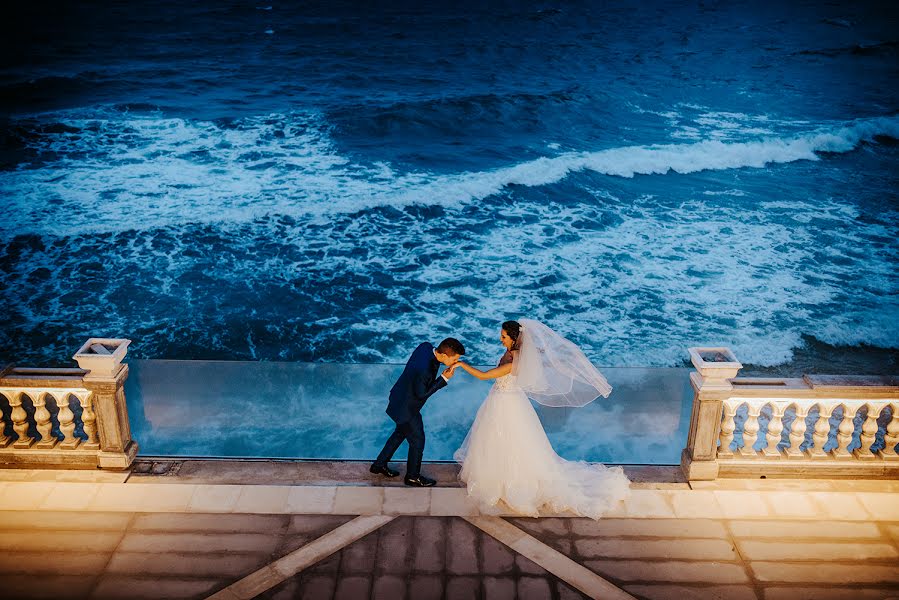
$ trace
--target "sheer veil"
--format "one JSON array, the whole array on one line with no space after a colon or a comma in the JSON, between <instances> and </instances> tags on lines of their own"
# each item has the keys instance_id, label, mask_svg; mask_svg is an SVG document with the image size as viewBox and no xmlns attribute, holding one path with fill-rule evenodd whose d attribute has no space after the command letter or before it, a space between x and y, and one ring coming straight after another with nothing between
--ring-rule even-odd
<instances>
[{"instance_id":1,"label":"sheer veil","mask_svg":"<svg viewBox=\"0 0 899 600\"><path fill-rule=\"evenodd\" d=\"M519 354L513 365L513 373L517 378L517 384L531 399L543 405L555 407L581 407L593 401L599 396L608 397L612 388L590 361L576 345L538 321L527 319L520 319L522 329L519 338Z\"/></svg>"}]
</instances>

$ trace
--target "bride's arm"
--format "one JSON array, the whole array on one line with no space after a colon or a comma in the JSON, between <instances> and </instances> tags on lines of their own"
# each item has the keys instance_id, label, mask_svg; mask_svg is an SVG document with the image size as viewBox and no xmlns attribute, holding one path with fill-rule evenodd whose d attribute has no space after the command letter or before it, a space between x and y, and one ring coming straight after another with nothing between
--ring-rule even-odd
<instances>
[{"instance_id":1,"label":"bride's arm","mask_svg":"<svg viewBox=\"0 0 899 600\"><path fill-rule=\"evenodd\" d=\"M512 363L507 363L486 371L479 370L461 361L455 364L456 366L461 368L474 377L481 380L486 380L493 379L507 375L512 372Z\"/></svg>"}]
</instances>

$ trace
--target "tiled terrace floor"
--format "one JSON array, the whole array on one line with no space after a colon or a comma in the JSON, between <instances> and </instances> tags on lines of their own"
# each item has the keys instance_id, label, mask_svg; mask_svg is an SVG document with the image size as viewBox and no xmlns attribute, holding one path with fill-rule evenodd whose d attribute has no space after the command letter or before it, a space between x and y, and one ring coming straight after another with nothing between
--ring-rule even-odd
<instances>
[{"instance_id":1,"label":"tiled terrace floor","mask_svg":"<svg viewBox=\"0 0 899 600\"><path fill-rule=\"evenodd\" d=\"M480 514L455 484L453 465L430 465L428 471L441 479L441 486L427 491L383 484L359 464L193 462L145 464L147 475L46 471L0 471L0 585L2 598L313 598L441 599L578 598L873 599L899 598L899 481L727 480L690 486L665 469L629 469L634 491L631 499L601 521L550 515L539 519Z\"/></svg>"}]
</instances>

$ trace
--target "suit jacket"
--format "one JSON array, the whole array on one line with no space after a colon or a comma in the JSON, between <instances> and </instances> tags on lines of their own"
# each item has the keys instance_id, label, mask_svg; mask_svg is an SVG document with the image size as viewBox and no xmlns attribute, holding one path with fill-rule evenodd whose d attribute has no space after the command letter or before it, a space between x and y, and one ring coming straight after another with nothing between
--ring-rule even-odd
<instances>
[{"instance_id":1,"label":"suit jacket","mask_svg":"<svg viewBox=\"0 0 899 600\"><path fill-rule=\"evenodd\" d=\"M442 377L438 377L439 362L434 355L434 347L429 343L422 343L414 351L408 361L402 373L390 391L389 402L386 412L396 423L401 424L409 421L414 415L418 414L427 400L432 394L446 386L447 382Z\"/></svg>"}]
</instances>

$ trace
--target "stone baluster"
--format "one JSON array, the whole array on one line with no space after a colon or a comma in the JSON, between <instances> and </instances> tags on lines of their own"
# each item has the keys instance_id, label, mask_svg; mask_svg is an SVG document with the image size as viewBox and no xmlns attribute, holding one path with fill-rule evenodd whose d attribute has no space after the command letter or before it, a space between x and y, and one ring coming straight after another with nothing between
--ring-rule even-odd
<instances>
[{"instance_id":1,"label":"stone baluster","mask_svg":"<svg viewBox=\"0 0 899 600\"><path fill-rule=\"evenodd\" d=\"M766 440L767 444L762 453L767 458L781 458L781 453L777 447L780 443L783 430L783 416L785 409L784 403L771 403L772 415L767 427Z\"/></svg>"},{"instance_id":2,"label":"stone baluster","mask_svg":"<svg viewBox=\"0 0 899 600\"><path fill-rule=\"evenodd\" d=\"M100 445L97 431L96 420L96 416L93 409L93 393L86 391L75 394L83 410L81 417L83 425L83 430L88 439L81 446L85 449L99 449Z\"/></svg>"},{"instance_id":3,"label":"stone baluster","mask_svg":"<svg viewBox=\"0 0 899 600\"><path fill-rule=\"evenodd\" d=\"M60 448L67 449L73 449L78 446L81 440L73 435L76 425L74 421L74 415L69 405L69 398L70 394L67 390L53 394L59 410L57 416L60 426L60 430L63 434L64 438L60 444Z\"/></svg>"},{"instance_id":4,"label":"stone baluster","mask_svg":"<svg viewBox=\"0 0 899 600\"><path fill-rule=\"evenodd\" d=\"M833 449L832 454L835 458L847 458L851 456L847 448L851 444L854 427L853 420L859 406L846 406L844 403L843 408L844 408L842 420L838 426L837 441L837 447Z\"/></svg>"},{"instance_id":5,"label":"stone baluster","mask_svg":"<svg viewBox=\"0 0 899 600\"><path fill-rule=\"evenodd\" d=\"M891 420L887 426L884 438L885 446L880 455L886 460L894 461L899 460L899 453L895 449L899 441L899 403L893 403L891 406L892 412L892 416Z\"/></svg>"},{"instance_id":6,"label":"stone baluster","mask_svg":"<svg viewBox=\"0 0 899 600\"><path fill-rule=\"evenodd\" d=\"M790 459L803 458L806 457L800 448L804 441L805 435L807 428L806 420L808 413L808 406L798 404L794 404L796 416L791 426L789 437L790 446L785 450L785 457Z\"/></svg>"},{"instance_id":7,"label":"stone baluster","mask_svg":"<svg viewBox=\"0 0 899 600\"><path fill-rule=\"evenodd\" d=\"M827 442L828 436L830 430L829 419L834 407L822 404L819 404L819 415L815 425L812 440L812 444L808 451L809 456L813 458L822 458L828 455L823 449Z\"/></svg>"},{"instance_id":8,"label":"stone baluster","mask_svg":"<svg viewBox=\"0 0 899 600\"><path fill-rule=\"evenodd\" d=\"M0 417L0 448L4 448L13 442L11 437L5 435L6 426L6 422ZM5 391L2 396L6 397L8 402L9 393Z\"/></svg>"},{"instance_id":9,"label":"stone baluster","mask_svg":"<svg viewBox=\"0 0 899 600\"><path fill-rule=\"evenodd\" d=\"M11 418L13 422L13 427L18 439L13 443L13 447L17 449L31 448L35 440L28 435L29 424L27 420L27 414L22 405L23 392L20 390L13 390L6 394L9 400L11 408Z\"/></svg>"},{"instance_id":10,"label":"stone baluster","mask_svg":"<svg viewBox=\"0 0 899 600\"><path fill-rule=\"evenodd\" d=\"M36 448L47 449L55 447L58 441L56 437L51 433L52 427L51 416L45 405L48 393L44 391L27 391L27 393L32 400L35 409L34 416L36 424L36 428L41 438L36 444Z\"/></svg>"},{"instance_id":11,"label":"stone baluster","mask_svg":"<svg viewBox=\"0 0 899 600\"><path fill-rule=\"evenodd\" d=\"M690 383L694 393L691 418L686 445L681 454L681 469L689 481L716 479L719 471L718 458L720 447L723 404L731 395L733 391L732 379L736 377L742 367L728 348L703 348L689 348L691 359L696 371L690 373Z\"/></svg>"},{"instance_id":12,"label":"stone baluster","mask_svg":"<svg viewBox=\"0 0 899 600\"><path fill-rule=\"evenodd\" d=\"M870 402L867 406L868 410L866 419L862 426L862 431L860 437L860 447L854 450L852 454L855 458L863 460L876 459L877 455L871 451L871 447L874 443L876 439L876 434L878 429L877 420L884 405L876 405Z\"/></svg>"},{"instance_id":13,"label":"stone baluster","mask_svg":"<svg viewBox=\"0 0 899 600\"><path fill-rule=\"evenodd\" d=\"M735 416L737 408L736 403L725 401L723 407L723 418L721 426L721 431L717 456L720 458L728 458L733 457L733 453L730 447L733 440L735 428Z\"/></svg>"},{"instance_id":14,"label":"stone baluster","mask_svg":"<svg viewBox=\"0 0 899 600\"><path fill-rule=\"evenodd\" d=\"M758 417L761 410L761 406L752 403L748 403L748 409L747 418L743 427L743 435L744 445L740 450L740 454L745 457L755 457L759 455L753 447L757 441L759 428Z\"/></svg>"}]
</instances>

